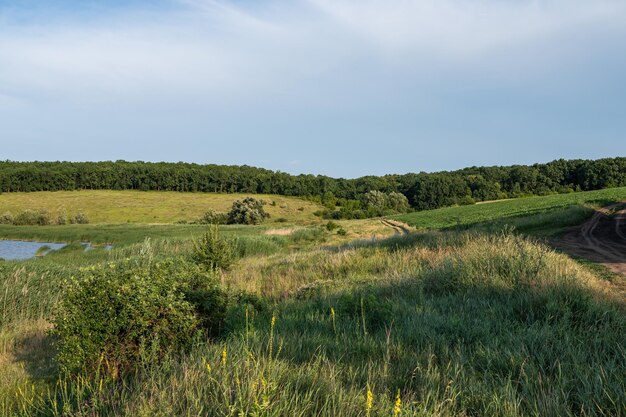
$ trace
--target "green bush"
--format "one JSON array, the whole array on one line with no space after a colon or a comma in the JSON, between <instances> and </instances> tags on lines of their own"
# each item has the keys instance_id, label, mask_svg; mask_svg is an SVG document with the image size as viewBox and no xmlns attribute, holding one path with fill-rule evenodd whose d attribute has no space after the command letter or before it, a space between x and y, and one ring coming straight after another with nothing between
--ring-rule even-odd
<instances>
[{"instance_id":1,"label":"green bush","mask_svg":"<svg viewBox=\"0 0 626 417\"><path fill-rule=\"evenodd\" d=\"M66 210L65 209L61 209L59 213L56 220L56 224L61 225L63 225L67 224L68 220L68 215Z\"/></svg>"},{"instance_id":2,"label":"green bush","mask_svg":"<svg viewBox=\"0 0 626 417\"><path fill-rule=\"evenodd\" d=\"M54 322L55 326L54 334L58 337L58 361L63 371L72 373L81 372L92 373L102 369L113 376L136 369L140 363L157 361L168 353L189 348L195 337L203 327L209 333L218 333L226 311L226 297L213 275L203 272L196 267L180 261L144 263L125 261L90 268L82 271L80 276L70 281Z\"/></svg>"},{"instance_id":3,"label":"green bush","mask_svg":"<svg viewBox=\"0 0 626 417\"><path fill-rule=\"evenodd\" d=\"M228 214L228 224L261 224L265 219L269 218L269 214L265 212L263 205L266 204L262 201L251 197L248 197L243 200L238 200L234 202L230 211Z\"/></svg>"},{"instance_id":4,"label":"green bush","mask_svg":"<svg viewBox=\"0 0 626 417\"><path fill-rule=\"evenodd\" d=\"M328 231L332 231L339 228L340 226L336 223L332 221L329 221L325 226Z\"/></svg>"},{"instance_id":5,"label":"green bush","mask_svg":"<svg viewBox=\"0 0 626 417\"><path fill-rule=\"evenodd\" d=\"M39 210L31 210L27 209L16 216L13 223L16 225L48 225L52 223L52 219L50 214L47 210L43 209Z\"/></svg>"},{"instance_id":6,"label":"green bush","mask_svg":"<svg viewBox=\"0 0 626 417\"><path fill-rule=\"evenodd\" d=\"M220 213L210 209L206 212L204 214L196 223L203 224L226 224L228 220L228 216L224 213Z\"/></svg>"},{"instance_id":7,"label":"green bush","mask_svg":"<svg viewBox=\"0 0 626 417\"><path fill-rule=\"evenodd\" d=\"M88 224L89 222L87 215L82 212L78 212L74 217L70 219L70 222L73 224Z\"/></svg>"},{"instance_id":8,"label":"green bush","mask_svg":"<svg viewBox=\"0 0 626 417\"><path fill-rule=\"evenodd\" d=\"M235 242L231 239L225 239L220 235L218 226L214 224L210 224L205 232L200 239L194 240L194 250L192 254L192 258L195 263L207 269L212 271L229 269L235 260Z\"/></svg>"},{"instance_id":9,"label":"green bush","mask_svg":"<svg viewBox=\"0 0 626 417\"><path fill-rule=\"evenodd\" d=\"M13 215L10 212L6 212L0 216L0 224L12 224L14 223L14 219Z\"/></svg>"}]
</instances>

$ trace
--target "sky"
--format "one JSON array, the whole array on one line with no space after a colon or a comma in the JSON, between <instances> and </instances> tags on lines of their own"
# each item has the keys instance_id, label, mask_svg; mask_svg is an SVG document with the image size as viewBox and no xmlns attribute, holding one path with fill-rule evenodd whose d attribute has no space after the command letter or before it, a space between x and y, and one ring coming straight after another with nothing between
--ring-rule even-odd
<instances>
[{"instance_id":1,"label":"sky","mask_svg":"<svg viewBox=\"0 0 626 417\"><path fill-rule=\"evenodd\" d=\"M456 169L468 166L524 164L564 159L626 156L626 0L50 0L0 0L0 159L94 161L117 159L250 165L297 174L308 173L342 177Z\"/></svg>"}]
</instances>

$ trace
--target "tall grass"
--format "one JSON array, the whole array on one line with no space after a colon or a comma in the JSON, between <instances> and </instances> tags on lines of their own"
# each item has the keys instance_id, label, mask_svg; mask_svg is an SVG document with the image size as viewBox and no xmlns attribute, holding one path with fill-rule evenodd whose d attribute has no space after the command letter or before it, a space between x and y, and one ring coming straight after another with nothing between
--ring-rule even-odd
<instances>
[{"instance_id":1,"label":"tall grass","mask_svg":"<svg viewBox=\"0 0 626 417\"><path fill-rule=\"evenodd\" d=\"M231 307L227 317L228 334L220 340L198 343L190 353L170 356L159 363L147 363L135 374L114 380L102 375L92 379L60 379L45 385L27 386L31 379L5 389L0 404L2 415L203 416L261 415L266 416L389 416L393 415L442 416L476 415L503 416L626 416L626 312L623 299L615 299L601 279L582 266L536 242L510 234L454 233L427 234L351 246L247 257L223 277L228 286L249 295ZM33 317L45 316L49 310L29 312L25 306L20 316ZM158 251L174 250L163 245Z\"/></svg>"}]
</instances>

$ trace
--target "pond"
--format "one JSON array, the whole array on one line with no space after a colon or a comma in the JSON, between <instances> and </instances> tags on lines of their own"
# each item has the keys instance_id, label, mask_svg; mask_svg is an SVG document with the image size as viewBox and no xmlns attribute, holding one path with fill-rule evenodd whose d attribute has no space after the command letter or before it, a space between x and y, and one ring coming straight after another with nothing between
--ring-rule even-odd
<instances>
[{"instance_id":1,"label":"pond","mask_svg":"<svg viewBox=\"0 0 626 417\"><path fill-rule=\"evenodd\" d=\"M67 245L64 243L43 242L29 241L7 240L0 240L0 258L7 260L23 260L32 258L38 255L44 255L51 250L59 250ZM94 249L90 242L81 242L85 246L85 250L90 250ZM104 249L109 250L113 247L110 245L105 245Z\"/></svg>"}]
</instances>

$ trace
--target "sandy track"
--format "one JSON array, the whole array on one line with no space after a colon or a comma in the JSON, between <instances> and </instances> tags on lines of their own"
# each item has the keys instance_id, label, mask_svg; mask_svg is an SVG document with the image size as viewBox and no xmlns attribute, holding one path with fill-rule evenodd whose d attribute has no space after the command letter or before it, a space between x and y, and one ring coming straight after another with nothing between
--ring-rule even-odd
<instances>
[{"instance_id":1,"label":"sandy track","mask_svg":"<svg viewBox=\"0 0 626 417\"><path fill-rule=\"evenodd\" d=\"M410 233L413 229L408 225L404 223L392 220L384 219L382 219L381 222L385 226L393 228L397 235L398 234L405 235Z\"/></svg>"},{"instance_id":2,"label":"sandy track","mask_svg":"<svg viewBox=\"0 0 626 417\"><path fill-rule=\"evenodd\" d=\"M604 264L612 271L626 276L626 201L598 209L591 218L580 227L566 234L561 238L554 242L557 248L567 253Z\"/></svg>"}]
</instances>

